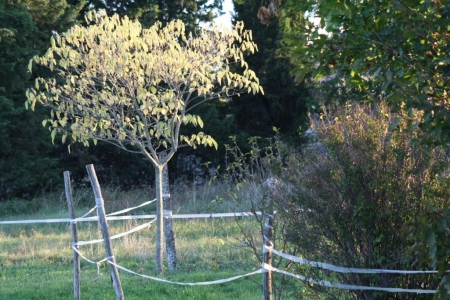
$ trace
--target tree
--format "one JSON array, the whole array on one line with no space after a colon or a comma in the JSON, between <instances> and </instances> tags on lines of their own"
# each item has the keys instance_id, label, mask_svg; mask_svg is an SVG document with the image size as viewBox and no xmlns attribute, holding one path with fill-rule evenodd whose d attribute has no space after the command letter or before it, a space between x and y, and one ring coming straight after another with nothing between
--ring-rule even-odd
<instances>
[{"instance_id":1,"label":"tree","mask_svg":"<svg viewBox=\"0 0 450 300\"><path fill-rule=\"evenodd\" d=\"M419 127L428 134L421 141L430 144L447 144L450 140L450 125L448 101L450 77L450 38L448 25L450 20L450 6L449 2L428 0L422 1L409 0L399 1L321 1L311 0L303 1L287 0L282 3L281 23L284 29L285 39L285 50L295 67L292 72L300 83L307 74L319 79L331 75L336 76L340 82L344 82L346 89L358 94L360 99L366 101L374 101L380 97L386 99L394 110L406 109L408 117L412 116L414 110L423 112L422 117L410 126Z\"/></svg>"},{"instance_id":2,"label":"tree","mask_svg":"<svg viewBox=\"0 0 450 300\"><path fill-rule=\"evenodd\" d=\"M217 0L213 1L205 0L173 0L169 1L159 0L136 0L132 1L126 0L87 0L88 4L85 7L86 12L91 9L105 9L109 17L115 13L122 17L127 16L133 20L139 20L143 28L147 28L159 21L164 26L169 22L177 19L181 20L185 24L186 32L195 32L201 25L211 22L216 16L221 14L223 0ZM100 143L95 147L82 149L83 152L88 152L95 158L102 159L102 164L110 164L115 167L110 168L110 173L113 178L121 182L122 186L133 185L142 180L142 176L134 176L138 173L141 174L152 167L145 164L136 164L133 155L129 155L105 143ZM205 129L205 133L212 134L218 143L226 142L232 133L227 134L221 127L224 120L221 116L228 114L223 109L226 104L221 103L221 109L219 118L208 112L209 107L215 108L217 101L212 101L192 112L199 115L209 126ZM219 151L211 151L206 148L195 149L196 156L200 156L207 161L212 161L216 162L218 157L224 157L224 152L223 147L219 147ZM181 155L177 155L174 160L170 161L168 168L179 173L184 171L178 169L179 165L175 162L185 153L193 150L185 147ZM122 153L119 155L105 157L104 152L113 153ZM190 132L190 126L182 128L184 132ZM120 172L125 166L128 171L125 174ZM212 119L213 123L208 122Z\"/></svg>"},{"instance_id":3,"label":"tree","mask_svg":"<svg viewBox=\"0 0 450 300\"><path fill-rule=\"evenodd\" d=\"M48 137L47 131L43 128L33 124L40 124L43 117L48 114L48 110L40 106L34 114L24 109L25 90L33 84L31 73L25 71L30 58L41 53L46 50L49 36L46 32L47 25L56 30L62 29L62 22L51 23L49 17L44 24L35 19L33 13L38 1L1 1L0 6L0 138L2 145L0 152L0 199L11 199L17 197L26 198L34 196L37 190L42 191L47 190L48 185L60 178L62 170L59 151L61 147L46 143L44 137ZM60 20L64 10L62 10L56 19ZM42 6L40 13L45 14ZM65 6L66 11L71 7ZM53 11L54 7L47 10Z\"/></svg>"},{"instance_id":4,"label":"tree","mask_svg":"<svg viewBox=\"0 0 450 300\"><path fill-rule=\"evenodd\" d=\"M88 4L87 9L105 9L108 15L117 14L121 17L127 16L131 19L138 19L144 28L150 27L157 21L161 22L163 26L176 19L182 20L185 24L187 32L191 32L198 28L201 23L206 23L212 21L222 9L222 4L223 0L216 0L212 1L206 0L173 0L169 1L161 0L137 0L133 1L127 0L88 0Z\"/></svg>"},{"instance_id":5,"label":"tree","mask_svg":"<svg viewBox=\"0 0 450 300\"><path fill-rule=\"evenodd\" d=\"M107 17L91 11L86 17L92 25L86 28L77 25L61 36L51 37L51 47L44 56L33 58L35 62L57 72L57 77L48 79L36 78L36 87L27 91L27 105L34 109L36 102L52 108L51 117L43 121L44 126L49 125L53 139L61 132L63 143L68 138L89 145L89 141L105 141L129 152L143 154L155 168L158 208L156 266L157 273L162 271L163 206L162 179L163 169L179 147L205 145L218 147L213 138L201 132L188 136L180 135L181 124L192 124L204 127L200 117L190 114L190 110L206 101L216 98L226 98L238 93L263 91L254 72L249 69L244 57L244 52L256 50L256 46L251 40L251 32L243 30L243 23L236 24L235 29L219 32L214 26L210 30L202 29L197 36L190 34L186 37L184 24L180 20L171 22L165 27L158 23L148 29L142 29L139 21L131 21L126 17L120 19L118 15ZM244 70L242 75L230 71L230 64L240 63Z\"/></svg>"},{"instance_id":6,"label":"tree","mask_svg":"<svg viewBox=\"0 0 450 300\"><path fill-rule=\"evenodd\" d=\"M78 18L80 12L86 5L86 0L14 0L17 2L26 7L33 19L38 25L40 29L44 34L49 35L53 32L61 32L65 31L74 25L78 23L77 16Z\"/></svg>"},{"instance_id":7,"label":"tree","mask_svg":"<svg viewBox=\"0 0 450 300\"><path fill-rule=\"evenodd\" d=\"M59 31L67 30L72 24L73 19L70 15L76 15L82 4L76 5L70 5L64 0L52 0L50 7L46 1L16 0L0 1L0 120L1 125L0 138L2 145L0 152L0 200L7 200L19 197L25 199L32 197L41 192L47 191L60 179L64 164L66 160L62 158L61 152L65 151L65 147L50 144L44 139L48 137L47 130L39 126L40 120L50 112L47 108L39 107L35 113L25 110L23 103L25 99L25 90L34 84L33 75L25 71L29 60L35 55L45 53L52 30Z\"/></svg>"},{"instance_id":8,"label":"tree","mask_svg":"<svg viewBox=\"0 0 450 300\"><path fill-rule=\"evenodd\" d=\"M234 22L244 21L247 27L252 29L254 42L258 45L259 51L248 60L250 68L255 71L265 91L264 95L247 95L240 97L234 97L231 104L236 120L236 135L259 136L269 137L274 135L273 126L277 127L287 140L293 143L301 142L302 132L307 128L306 105L309 94L303 85L296 85L289 72L293 68L288 59L277 54L281 48L282 32L277 19L273 19L269 26L260 22L256 16L261 6L261 1L255 0L246 0L241 3L235 1L235 9Z\"/></svg>"}]
</instances>

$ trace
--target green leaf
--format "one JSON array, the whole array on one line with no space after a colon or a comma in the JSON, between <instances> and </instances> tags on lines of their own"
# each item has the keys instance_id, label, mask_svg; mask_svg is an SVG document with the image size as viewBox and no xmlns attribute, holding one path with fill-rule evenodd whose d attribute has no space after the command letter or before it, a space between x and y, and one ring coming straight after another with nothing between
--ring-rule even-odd
<instances>
[{"instance_id":1,"label":"green leaf","mask_svg":"<svg viewBox=\"0 0 450 300\"><path fill-rule=\"evenodd\" d=\"M30 59L28 65L28 69L30 73L32 73L32 69L33 59Z\"/></svg>"},{"instance_id":2,"label":"green leaf","mask_svg":"<svg viewBox=\"0 0 450 300\"><path fill-rule=\"evenodd\" d=\"M54 139L55 139L57 133L57 129L56 128L51 131L51 135L52 143L54 143Z\"/></svg>"},{"instance_id":3,"label":"green leaf","mask_svg":"<svg viewBox=\"0 0 450 300\"><path fill-rule=\"evenodd\" d=\"M203 124L204 125L202 120L200 116L197 116L197 121L200 127L203 128Z\"/></svg>"}]
</instances>

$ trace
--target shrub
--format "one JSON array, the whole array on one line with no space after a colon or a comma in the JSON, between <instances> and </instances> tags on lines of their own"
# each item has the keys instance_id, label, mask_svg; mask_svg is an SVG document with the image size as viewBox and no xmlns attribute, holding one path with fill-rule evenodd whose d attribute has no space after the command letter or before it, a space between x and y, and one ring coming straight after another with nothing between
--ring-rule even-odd
<instances>
[{"instance_id":1,"label":"shrub","mask_svg":"<svg viewBox=\"0 0 450 300\"><path fill-rule=\"evenodd\" d=\"M300 248L299 253L308 259L322 261L344 267L409 270L419 270L421 254L415 247L410 251L415 242L419 245L423 238L414 228L422 228L429 219L423 216L431 202L436 209L446 207L450 192L448 188L449 176L443 170L447 163L446 153L440 148L431 148L417 144L418 132L407 129L407 114L401 119L392 114L384 103L370 107L353 103L321 115L321 117L310 121L316 141L302 149L302 154L282 170L280 177L292 187L290 195L290 206L284 219L290 221L288 239ZM345 274L329 274L302 268L302 272L311 272L311 276L352 285L424 289L436 289L439 283L436 275ZM351 292L356 299L410 299L413 294L355 290ZM413 298L426 297L414 294Z\"/></svg>"}]
</instances>

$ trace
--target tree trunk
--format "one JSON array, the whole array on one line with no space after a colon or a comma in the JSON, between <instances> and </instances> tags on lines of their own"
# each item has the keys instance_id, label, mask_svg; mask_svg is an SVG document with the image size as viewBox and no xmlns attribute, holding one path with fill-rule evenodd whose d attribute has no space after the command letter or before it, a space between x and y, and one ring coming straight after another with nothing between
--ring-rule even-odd
<instances>
[{"instance_id":1,"label":"tree trunk","mask_svg":"<svg viewBox=\"0 0 450 300\"><path fill-rule=\"evenodd\" d=\"M170 196L169 181L168 168L167 163L163 169L162 177L163 191L163 195L164 215L166 216L164 219L164 230L166 245L166 251L167 261L168 267L170 271L175 271L177 266L177 260L176 253L175 240L173 230L172 221L171 214L172 216Z\"/></svg>"},{"instance_id":2,"label":"tree trunk","mask_svg":"<svg viewBox=\"0 0 450 300\"><path fill-rule=\"evenodd\" d=\"M156 188L157 210L156 214L157 216L157 223L156 246L156 261L155 259L156 267L156 273L162 273L163 269L163 226L163 186L162 173L164 166L160 165L155 167L155 176Z\"/></svg>"}]
</instances>

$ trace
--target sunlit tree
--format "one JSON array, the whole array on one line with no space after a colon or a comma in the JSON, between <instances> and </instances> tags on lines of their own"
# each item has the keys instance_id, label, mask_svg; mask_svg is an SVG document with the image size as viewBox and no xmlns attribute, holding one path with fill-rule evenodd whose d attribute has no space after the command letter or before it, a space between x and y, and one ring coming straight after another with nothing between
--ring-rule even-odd
<instances>
[{"instance_id":1,"label":"sunlit tree","mask_svg":"<svg viewBox=\"0 0 450 300\"><path fill-rule=\"evenodd\" d=\"M89 27L75 26L66 33L51 38L51 47L44 56L32 58L29 65L30 72L33 62L47 67L57 74L52 78L37 78L35 87L27 91L27 106L34 109L36 102L52 108L50 119L43 120L43 125L49 127L52 139L61 134L63 143L68 138L75 142L81 142L87 145L101 141L113 144L129 152L143 154L155 168L158 208L156 266L157 273L162 271L163 211L162 172L164 167L178 149L183 146L197 147L199 145L218 146L214 139L200 131L187 136L179 134L181 125L188 124L203 127L202 119L196 115L190 114L190 110L206 101L217 98L227 98L233 95L246 92L263 92L255 73L249 69L243 53L256 51L256 46L252 41L251 32L243 30L243 23L237 23L233 30L218 31L215 27L200 30L198 35L186 35L183 21L173 21L163 28L160 22L148 29L143 29L138 21L132 21L125 17L121 19L118 15L107 17L100 12L90 12L86 16ZM229 65L239 63L243 74L233 73Z\"/></svg>"}]
</instances>

